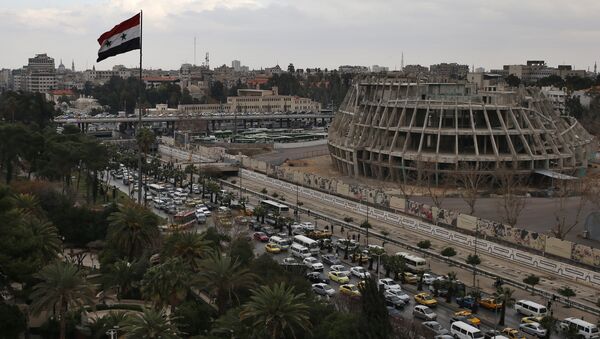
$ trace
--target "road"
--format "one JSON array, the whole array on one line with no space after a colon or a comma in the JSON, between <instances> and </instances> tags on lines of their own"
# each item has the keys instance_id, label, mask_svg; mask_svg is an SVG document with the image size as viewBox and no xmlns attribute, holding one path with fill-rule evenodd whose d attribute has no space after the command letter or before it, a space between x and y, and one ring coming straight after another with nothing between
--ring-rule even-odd
<instances>
[{"instance_id":1,"label":"road","mask_svg":"<svg viewBox=\"0 0 600 339\"><path fill-rule=\"evenodd\" d=\"M263 161L275 165L280 165L286 161L284 160L293 160L307 158L322 155L328 154L328 148L326 144L324 145L320 145L304 147L293 148L283 149L277 149L269 153L254 156L255 159Z\"/></svg>"},{"instance_id":2,"label":"road","mask_svg":"<svg viewBox=\"0 0 600 339\"><path fill-rule=\"evenodd\" d=\"M519 281L531 273L541 277L540 284L535 287L554 292L562 286L569 286L575 290L577 294L576 299L591 306L597 301L600 296L599 291L588 285L555 276L550 276L545 272L526 267L479 252L482 262L479 267ZM414 245L421 240L431 240L433 251L438 252L448 244L438 239L429 238L417 233L385 223L369 220L377 231L385 230L395 238L406 243L410 243ZM367 216L347 211L323 202L315 202L301 198L304 208L313 209L337 218L351 217L358 223ZM289 202L296 202L296 195L256 181L248 177L243 177L243 186L252 190L259 191L266 188L270 193L276 191ZM452 270L457 272L460 280L472 284L472 272L455 267L449 268L446 263L431 260L431 267L434 272L445 273ZM484 292L493 293L493 282L489 278L477 277L477 283ZM544 304L548 301L538 296L532 298L527 291L518 291L517 296ZM465 260L468 255L473 253L470 248L455 247L458 253L455 258ZM570 309L567 315L576 315L579 311ZM347 230L343 236L350 235ZM366 242L363 236L362 243ZM407 249L397 249L396 251L405 250ZM338 232L339 228L334 230Z\"/></svg>"}]
</instances>

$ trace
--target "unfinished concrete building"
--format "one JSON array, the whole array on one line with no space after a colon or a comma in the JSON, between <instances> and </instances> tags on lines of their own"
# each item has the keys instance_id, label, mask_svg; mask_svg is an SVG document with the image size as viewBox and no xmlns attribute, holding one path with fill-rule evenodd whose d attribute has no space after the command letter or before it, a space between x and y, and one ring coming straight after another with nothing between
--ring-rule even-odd
<instances>
[{"instance_id":1,"label":"unfinished concrete building","mask_svg":"<svg viewBox=\"0 0 600 339\"><path fill-rule=\"evenodd\" d=\"M520 175L530 175L536 172L546 176L583 175L591 154L592 136L573 118L560 116L554 111L551 103L538 90L522 88L514 91L481 92L473 84L433 83L417 83L389 76L367 76L356 79L346 96L329 129L329 151L335 167L344 174L358 177L362 176L399 182L417 177L421 168L432 168L436 176L452 174L465 168L486 172L492 177L500 169L508 168Z\"/></svg>"}]
</instances>

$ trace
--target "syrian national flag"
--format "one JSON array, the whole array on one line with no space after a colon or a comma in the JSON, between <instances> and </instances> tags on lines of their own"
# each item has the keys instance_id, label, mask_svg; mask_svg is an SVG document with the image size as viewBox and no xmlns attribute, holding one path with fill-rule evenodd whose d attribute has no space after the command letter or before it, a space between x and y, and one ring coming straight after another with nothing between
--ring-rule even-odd
<instances>
[{"instance_id":1,"label":"syrian national flag","mask_svg":"<svg viewBox=\"0 0 600 339\"><path fill-rule=\"evenodd\" d=\"M139 13L117 25L110 30L102 34L98 39L99 47L97 62L116 55L141 48L141 14Z\"/></svg>"}]
</instances>

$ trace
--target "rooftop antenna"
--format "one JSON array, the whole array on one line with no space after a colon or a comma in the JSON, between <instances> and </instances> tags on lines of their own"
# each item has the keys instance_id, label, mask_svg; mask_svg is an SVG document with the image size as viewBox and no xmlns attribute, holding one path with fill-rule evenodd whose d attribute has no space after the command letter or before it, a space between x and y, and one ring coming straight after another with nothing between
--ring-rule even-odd
<instances>
[{"instance_id":1,"label":"rooftop antenna","mask_svg":"<svg viewBox=\"0 0 600 339\"><path fill-rule=\"evenodd\" d=\"M595 62L594 67L594 74L597 74L597 62Z\"/></svg>"},{"instance_id":2,"label":"rooftop antenna","mask_svg":"<svg viewBox=\"0 0 600 339\"><path fill-rule=\"evenodd\" d=\"M194 36L194 66L196 66L196 36Z\"/></svg>"},{"instance_id":3,"label":"rooftop antenna","mask_svg":"<svg viewBox=\"0 0 600 339\"><path fill-rule=\"evenodd\" d=\"M405 69L404 68L404 56L402 51L401 58L401 70Z\"/></svg>"},{"instance_id":4,"label":"rooftop antenna","mask_svg":"<svg viewBox=\"0 0 600 339\"><path fill-rule=\"evenodd\" d=\"M209 62L209 52L206 52L205 59L205 64L207 69L210 69Z\"/></svg>"}]
</instances>

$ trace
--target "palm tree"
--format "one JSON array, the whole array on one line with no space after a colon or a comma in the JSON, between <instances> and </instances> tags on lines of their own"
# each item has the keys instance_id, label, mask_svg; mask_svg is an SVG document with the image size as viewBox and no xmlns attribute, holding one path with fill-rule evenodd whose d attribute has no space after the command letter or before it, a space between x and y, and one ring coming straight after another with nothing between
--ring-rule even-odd
<instances>
[{"instance_id":1,"label":"palm tree","mask_svg":"<svg viewBox=\"0 0 600 339\"><path fill-rule=\"evenodd\" d=\"M256 217L256 220L264 223L264 219L267 213L267 211L265 208L265 207L258 205L260 206L256 206L253 210L253 215L257 216Z\"/></svg>"},{"instance_id":2,"label":"palm tree","mask_svg":"<svg viewBox=\"0 0 600 339\"><path fill-rule=\"evenodd\" d=\"M91 324L91 328L93 333L93 338L106 338L106 332L118 326L127 319L127 312L121 311L109 311L104 317L93 320Z\"/></svg>"},{"instance_id":3,"label":"palm tree","mask_svg":"<svg viewBox=\"0 0 600 339\"><path fill-rule=\"evenodd\" d=\"M43 217L43 211L40 206L39 199L35 196L31 194L27 193L14 194L13 199L15 206L23 211L23 214L36 216L37 217Z\"/></svg>"},{"instance_id":4,"label":"palm tree","mask_svg":"<svg viewBox=\"0 0 600 339\"><path fill-rule=\"evenodd\" d=\"M32 232L34 241L38 244L39 256L40 261L45 264L55 259L58 253L61 252L61 241L58 230L52 223L32 217L25 220L25 226L29 228Z\"/></svg>"},{"instance_id":5,"label":"palm tree","mask_svg":"<svg viewBox=\"0 0 600 339\"><path fill-rule=\"evenodd\" d=\"M220 253L213 253L206 259L201 264L202 269L195 282L195 286L201 289L207 289L211 295L215 296L217 309L220 315L224 313L227 306L236 295L236 290L240 288L251 287L258 278L247 269L242 267L238 261L234 260L230 257L221 255Z\"/></svg>"},{"instance_id":6,"label":"palm tree","mask_svg":"<svg viewBox=\"0 0 600 339\"><path fill-rule=\"evenodd\" d=\"M204 234L200 234L189 232L179 232L171 235L167 238L164 244L162 254L166 257L179 257L195 271L199 270L201 259L205 258L212 250L210 246L210 242L206 240Z\"/></svg>"},{"instance_id":7,"label":"palm tree","mask_svg":"<svg viewBox=\"0 0 600 339\"><path fill-rule=\"evenodd\" d=\"M155 143L156 137L153 131L149 129L145 128L141 128L136 134L136 139L137 145L139 150L143 156L144 160L144 165L146 162L147 155L150 150L151 146ZM140 183L143 177L143 173L139 173L140 177L139 181ZM139 190L143 189L139 186ZM144 201L146 201L145 198L144 196Z\"/></svg>"},{"instance_id":8,"label":"palm tree","mask_svg":"<svg viewBox=\"0 0 600 339\"><path fill-rule=\"evenodd\" d=\"M157 220L156 216L146 209L141 206L131 203L127 203L119 207L119 211L113 213L108 217L109 225L109 239L131 260L137 256L139 256L144 249L154 244L160 235L157 225Z\"/></svg>"},{"instance_id":9,"label":"palm tree","mask_svg":"<svg viewBox=\"0 0 600 339\"><path fill-rule=\"evenodd\" d=\"M135 268L136 262L131 263L124 260L118 260L108 268L108 271L102 275L103 285L107 288L117 287L117 299L127 296L133 287L136 277Z\"/></svg>"},{"instance_id":10,"label":"palm tree","mask_svg":"<svg viewBox=\"0 0 600 339\"><path fill-rule=\"evenodd\" d=\"M144 309L143 314L129 314L125 320L120 323L120 327L123 332L125 338L147 338L151 339L155 338L168 339L179 339L181 334L175 325L168 316L165 315L163 311L159 311L151 309Z\"/></svg>"},{"instance_id":11,"label":"palm tree","mask_svg":"<svg viewBox=\"0 0 600 339\"><path fill-rule=\"evenodd\" d=\"M447 280L447 291L446 300L448 303L451 302L453 295L454 295L457 276L456 272L451 271L447 275L448 279Z\"/></svg>"},{"instance_id":12,"label":"palm tree","mask_svg":"<svg viewBox=\"0 0 600 339\"><path fill-rule=\"evenodd\" d=\"M515 301L513 295L515 291L507 287L499 287L495 293L494 292L494 297L498 300L502 302L501 314L500 315L499 325L503 326L505 322L505 318L506 308L513 305Z\"/></svg>"},{"instance_id":13,"label":"palm tree","mask_svg":"<svg viewBox=\"0 0 600 339\"><path fill-rule=\"evenodd\" d=\"M193 175L195 174L196 170L195 166L193 164L189 164L184 168L184 172L190 175L189 184L189 193L191 194L193 190L192 185L193 187Z\"/></svg>"},{"instance_id":14,"label":"palm tree","mask_svg":"<svg viewBox=\"0 0 600 339\"><path fill-rule=\"evenodd\" d=\"M176 305L185 300L191 285L191 273L180 258L172 258L156 266L152 267L145 273L141 283L141 292L145 299L150 300L157 309L160 309L167 305L171 306L171 313Z\"/></svg>"},{"instance_id":15,"label":"palm tree","mask_svg":"<svg viewBox=\"0 0 600 339\"><path fill-rule=\"evenodd\" d=\"M294 287L287 287L284 282L271 286L262 286L252 291L252 295L250 301L246 303L240 315L241 319L249 319L253 322L253 326L259 337L264 333L270 338L275 339L286 337L287 332L291 334L291 337L296 338L295 329L301 329L306 332L310 330L309 308L304 301L305 296L304 293L294 294Z\"/></svg>"},{"instance_id":16,"label":"palm tree","mask_svg":"<svg viewBox=\"0 0 600 339\"><path fill-rule=\"evenodd\" d=\"M66 313L72 308L82 307L93 303L93 292L83 275L74 265L57 260L43 268L36 277L42 281L35 285L31 294L32 303L31 308L32 314L38 315L43 311L50 311L57 307L60 321L60 338L64 339L66 330Z\"/></svg>"}]
</instances>

